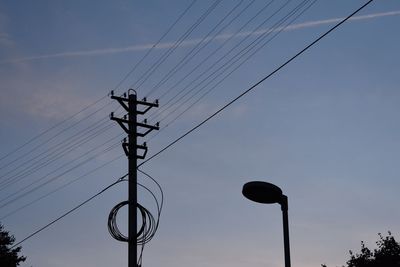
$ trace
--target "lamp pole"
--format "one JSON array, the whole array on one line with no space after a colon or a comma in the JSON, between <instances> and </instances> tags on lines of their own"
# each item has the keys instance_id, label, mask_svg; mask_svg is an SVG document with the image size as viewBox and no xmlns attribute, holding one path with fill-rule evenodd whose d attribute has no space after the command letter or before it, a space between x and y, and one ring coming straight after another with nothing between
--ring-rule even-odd
<instances>
[{"instance_id":1,"label":"lamp pole","mask_svg":"<svg viewBox=\"0 0 400 267\"><path fill-rule=\"evenodd\" d=\"M281 206L283 221L283 226L284 246L285 266L285 267L289 267L291 266L290 259L289 230L288 215L288 199L286 195L282 195L282 201Z\"/></svg>"},{"instance_id":2,"label":"lamp pole","mask_svg":"<svg viewBox=\"0 0 400 267\"><path fill-rule=\"evenodd\" d=\"M281 206L283 221L284 252L285 260L285 267L291 267L290 258L290 250L289 235L288 212L288 200L287 196L283 194L281 189L277 186L270 183L258 181L254 181L247 183L243 186L242 193L245 197L252 201L264 204L268 204L279 203Z\"/></svg>"}]
</instances>

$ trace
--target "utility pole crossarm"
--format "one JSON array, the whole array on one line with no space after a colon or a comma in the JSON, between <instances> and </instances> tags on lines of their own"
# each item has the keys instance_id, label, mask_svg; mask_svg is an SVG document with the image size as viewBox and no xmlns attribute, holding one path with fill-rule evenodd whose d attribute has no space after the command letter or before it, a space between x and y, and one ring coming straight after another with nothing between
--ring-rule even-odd
<instances>
[{"instance_id":1,"label":"utility pole crossarm","mask_svg":"<svg viewBox=\"0 0 400 267\"><path fill-rule=\"evenodd\" d=\"M129 121L124 118L118 118L114 117L113 111L110 115L110 119L117 122L126 133L129 134L129 130L127 126L125 126L129 124Z\"/></svg>"},{"instance_id":2,"label":"utility pole crossarm","mask_svg":"<svg viewBox=\"0 0 400 267\"><path fill-rule=\"evenodd\" d=\"M124 93L124 97L114 96L114 92L112 90L111 93L111 99L117 100L123 108L127 111L129 111L129 108L127 104L129 101L125 96L127 95L125 94Z\"/></svg>"},{"instance_id":3,"label":"utility pole crossarm","mask_svg":"<svg viewBox=\"0 0 400 267\"><path fill-rule=\"evenodd\" d=\"M153 107L159 107L159 103L156 99L154 103L146 102L147 100L145 97L142 101L140 100L136 100L137 104L144 106L147 106L145 107L147 108L142 111L137 110L139 111L137 111L139 115L143 115Z\"/></svg>"},{"instance_id":4,"label":"utility pole crossarm","mask_svg":"<svg viewBox=\"0 0 400 267\"><path fill-rule=\"evenodd\" d=\"M143 137L147 135L149 133L154 130L159 130L159 123L156 123L156 125L150 125L146 123L137 123L136 125L143 128L148 129L143 133L139 133L138 131L138 136Z\"/></svg>"}]
</instances>

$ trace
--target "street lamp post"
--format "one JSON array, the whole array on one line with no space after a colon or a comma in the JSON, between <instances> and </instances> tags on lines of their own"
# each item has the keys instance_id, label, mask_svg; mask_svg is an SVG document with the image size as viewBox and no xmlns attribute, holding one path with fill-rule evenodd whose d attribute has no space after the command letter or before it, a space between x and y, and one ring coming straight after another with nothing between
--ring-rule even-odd
<instances>
[{"instance_id":1,"label":"street lamp post","mask_svg":"<svg viewBox=\"0 0 400 267\"><path fill-rule=\"evenodd\" d=\"M284 250L285 260L285 267L291 267L290 260L289 232L288 219L288 200L287 196L283 194L281 189L277 186L270 183L258 181L253 181L247 183L243 186L242 193L245 197L252 201L264 204L268 204L279 203L281 207L283 219Z\"/></svg>"}]
</instances>

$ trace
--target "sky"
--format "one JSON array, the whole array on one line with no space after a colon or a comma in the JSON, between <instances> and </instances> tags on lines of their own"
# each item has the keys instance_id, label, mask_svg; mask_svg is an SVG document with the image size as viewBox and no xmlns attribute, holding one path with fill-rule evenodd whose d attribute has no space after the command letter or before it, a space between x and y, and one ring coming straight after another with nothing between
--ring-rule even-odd
<instances>
[{"instance_id":1,"label":"sky","mask_svg":"<svg viewBox=\"0 0 400 267\"><path fill-rule=\"evenodd\" d=\"M120 143L125 136L122 129L108 118L110 111L121 117L124 113L120 106L107 95L113 89L119 96L131 88L136 90L139 98L159 99L160 107L143 116L153 123L160 121L161 131L151 133L139 141L147 141L149 149L147 159L272 71L367 1L301 1L155 1L16 1L0 0L0 205L0 221L19 241L109 185L127 173L127 161ZM390 231L400 241L399 178L400 116L400 59L399 48L400 2L393 0L375 0L370 5L310 49L197 130L140 167L160 183L165 197L159 228L155 236L144 248L143 266L267 266L274 267L283 266L282 214L278 205L264 205L248 201L241 194L243 183L255 180L270 182L280 187L288 197L292 266L342 266L349 257L348 250L359 251L361 239L374 248L379 233ZM82 266L127 266L127 244L114 240L107 231L107 220L110 210L118 203L127 199L127 182L121 182L44 231L22 243L22 254L28 258L21 266L47 267ZM139 202L154 213L156 207L151 195L139 187ZM117 221L122 233L127 231L127 209L121 208ZM154 183L140 173L138 180L160 196ZM257 40L262 40L250 53L228 60ZM298 5L300 9L280 25L280 20Z\"/></svg>"}]
</instances>

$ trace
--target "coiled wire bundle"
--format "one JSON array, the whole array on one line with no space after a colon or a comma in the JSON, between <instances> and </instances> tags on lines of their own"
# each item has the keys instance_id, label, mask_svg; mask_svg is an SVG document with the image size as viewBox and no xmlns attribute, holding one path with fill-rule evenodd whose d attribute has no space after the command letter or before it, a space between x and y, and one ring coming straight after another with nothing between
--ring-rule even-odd
<instances>
[{"instance_id":1,"label":"coiled wire bundle","mask_svg":"<svg viewBox=\"0 0 400 267\"><path fill-rule=\"evenodd\" d=\"M154 218L150 211L138 203L137 202L137 207L141 213L142 224L136 236L138 245L142 245L150 241L154 235L157 229L157 223ZM126 205L130 204L128 201L123 201L114 206L110 212L108 219L108 228L109 232L116 240L124 242L128 242L128 237L122 234L117 226L116 219L119 209Z\"/></svg>"},{"instance_id":2,"label":"coiled wire bundle","mask_svg":"<svg viewBox=\"0 0 400 267\"><path fill-rule=\"evenodd\" d=\"M140 213L142 224L140 228L138 229L136 237L137 241L137 245L141 245L141 250L140 255L138 259L138 266L141 266L142 260L142 256L144 245L150 241L154 236L158 228L159 224L160 215L162 210L163 202L164 197L162 188L156 180L146 173L138 169L138 171L145 175L145 176L153 181L157 186L160 192L161 196L161 200L159 201L154 193L147 187L140 183L136 183L150 194L155 201L157 208L157 214L156 219L150 211L143 206L137 202L137 208ZM128 242L128 237L121 233L117 225L117 215L119 210L124 206L129 204L129 201L122 201L113 207L109 214L108 219L108 230L111 236L117 240L123 242Z\"/></svg>"},{"instance_id":3,"label":"coiled wire bundle","mask_svg":"<svg viewBox=\"0 0 400 267\"><path fill-rule=\"evenodd\" d=\"M128 201L124 201L117 204L117 205L113 207L109 214L108 221L108 229L111 236L115 239L119 241L126 242L128 242L128 237L122 234L118 228L116 221L116 217L119 210L121 208L129 203Z\"/></svg>"}]
</instances>

